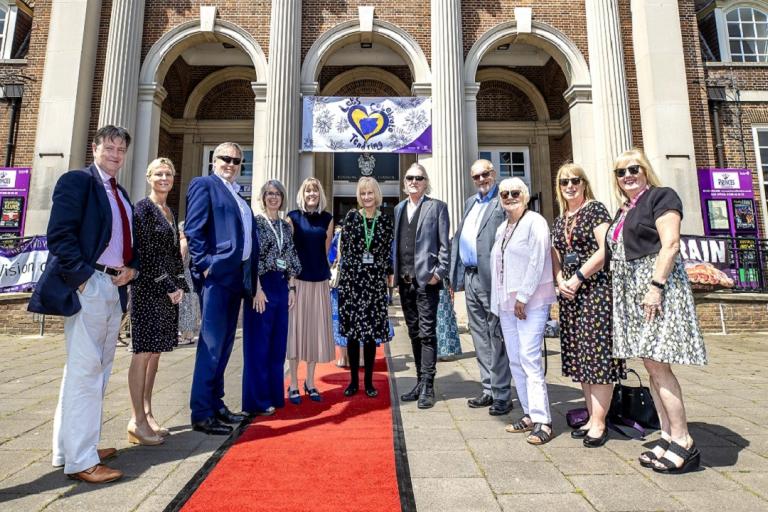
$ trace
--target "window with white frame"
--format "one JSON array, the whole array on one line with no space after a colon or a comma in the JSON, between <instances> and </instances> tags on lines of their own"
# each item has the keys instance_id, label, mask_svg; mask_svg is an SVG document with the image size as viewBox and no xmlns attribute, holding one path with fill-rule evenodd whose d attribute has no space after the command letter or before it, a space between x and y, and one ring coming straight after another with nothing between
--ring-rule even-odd
<instances>
[{"instance_id":1,"label":"window with white frame","mask_svg":"<svg viewBox=\"0 0 768 512\"><path fill-rule=\"evenodd\" d=\"M9 8L6 2L0 1L0 56L4 56L4 50L7 40L9 45L13 43L7 36L9 16Z\"/></svg>"},{"instance_id":2,"label":"window with white frame","mask_svg":"<svg viewBox=\"0 0 768 512\"><path fill-rule=\"evenodd\" d=\"M249 203L253 192L252 193L253 170L253 151L252 146L245 145L241 145L243 152L243 161L241 165L240 173L236 181L241 187L240 193ZM205 145L203 148L203 164L202 175L207 175L213 172L213 155L216 145Z\"/></svg>"},{"instance_id":3,"label":"window with white frame","mask_svg":"<svg viewBox=\"0 0 768 512\"><path fill-rule=\"evenodd\" d=\"M764 126L753 126L753 138L755 145L755 150L758 179L761 186L762 200L761 208L763 215L763 219L768 219L768 125ZM764 232L762 236L767 236Z\"/></svg>"},{"instance_id":4,"label":"window with white frame","mask_svg":"<svg viewBox=\"0 0 768 512\"><path fill-rule=\"evenodd\" d=\"M726 15L729 49L731 60L735 62L768 62L768 13L752 7L738 7L729 11Z\"/></svg>"},{"instance_id":5,"label":"window with white frame","mask_svg":"<svg viewBox=\"0 0 768 512\"><path fill-rule=\"evenodd\" d=\"M499 180L509 177L518 177L522 179L530 189L531 185L530 174L530 160L528 147L481 147L479 151L479 157L491 161L497 172L497 176Z\"/></svg>"}]
</instances>

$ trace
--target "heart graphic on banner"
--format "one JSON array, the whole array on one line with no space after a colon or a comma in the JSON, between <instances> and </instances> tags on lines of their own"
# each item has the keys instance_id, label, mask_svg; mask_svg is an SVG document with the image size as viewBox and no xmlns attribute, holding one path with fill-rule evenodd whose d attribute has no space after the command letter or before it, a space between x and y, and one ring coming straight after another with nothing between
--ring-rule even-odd
<instances>
[{"instance_id":1,"label":"heart graphic on banner","mask_svg":"<svg viewBox=\"0 0 768 512\"><path fill-rule=\"evenodd\" d=\"M373 112L369 114L366 108L360 105L356 105L348 110L348 120L350 124L364 139L367 143L372 138L386 131L389 125L389 117L380 112Z\"/></svg>"}]
</instances>

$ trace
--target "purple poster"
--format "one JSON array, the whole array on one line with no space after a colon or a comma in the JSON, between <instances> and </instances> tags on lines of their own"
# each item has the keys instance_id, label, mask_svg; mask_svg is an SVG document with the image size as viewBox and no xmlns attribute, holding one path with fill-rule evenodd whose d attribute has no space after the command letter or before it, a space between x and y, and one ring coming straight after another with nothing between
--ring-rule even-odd
<instances>
[{"instance_id":1,"label":"purple poster","mask_svg":"<svg viewBox=\"0 0 768 512\"><path fill-rule=\"evenodd\" d=\"M754 220L754 197L752 171L748 169L699 168L698 173L698 179L705 235L722 235L751 234L756 236L757 232Z\"/></svg>"},{"instance_id":2,"label":"purple poster","mask_svg":"<svg viewBox=\"0 0 768 512\"><path fill-rule=\"evenodd\" d=\"M23 236L24 225L30 182L30 168L0 167L0 236L4 233L11 234L15 236Z\"/></svg>"}]
</instances>

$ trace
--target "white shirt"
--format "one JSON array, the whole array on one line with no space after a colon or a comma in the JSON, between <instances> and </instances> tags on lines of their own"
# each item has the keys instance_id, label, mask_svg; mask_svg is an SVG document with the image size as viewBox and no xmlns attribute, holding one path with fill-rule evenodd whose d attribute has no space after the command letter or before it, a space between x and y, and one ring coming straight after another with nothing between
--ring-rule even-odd
<instances>
[{"instance_id":1,"label":"white shirt","mask_svg":"<svg viewBox=\"0 0 768 512\"><path fill-rule=\"evenodd\" d=\"M102 181L110 204L112 221L111 226L111 234L109 242L106 248L97 261L98 264L104 265L109 267L118 268L122 267L126 262L123 261L123 230L119 207L112 187L110 183L111 176L103 171L94 163ZM132 228L133 212L128 200L120 192L119 199L123 204L132 234Z\"/></svg>"},{"instance_id":2,"label":"white shirt","mask_svg":"<svg viewBox=\"0 0 768 512\"><path fill-rule=\"evenodd\" d=\"M406 204L407 219L409 223L412 221L413 216L418 208L423 202L426 196L422 195L420 199L415 203L409 198Z\"/></svg>"},{"instance_id":3,"label":"white shirt","mask_svg":"<svg viewBox=\"0 0 768 512\"><path fill-rule=\"evenodd\" d=\"M230 192L237 203L240 210L243 229L243 238L244 242L243 246L242 261L246 261L250 257L252 249L252 223L253 215L251 210L246 201L239 195L240 185L235 182L230 182L224 178L216 174L222 181Z\"/></svg>"}]
</instances>

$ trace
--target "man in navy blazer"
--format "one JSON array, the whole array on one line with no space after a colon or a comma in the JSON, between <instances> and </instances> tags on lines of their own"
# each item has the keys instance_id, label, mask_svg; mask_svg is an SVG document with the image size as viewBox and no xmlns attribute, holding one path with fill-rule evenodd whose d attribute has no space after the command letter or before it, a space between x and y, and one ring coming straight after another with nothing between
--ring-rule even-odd
<instances>
[{"instance_id":1,"label":"man in navy blazer","mask_svg":"<svg viewBox=\"0 0 768 512\"><path fill-rule=\"evenodd\" d=\"M124 128L108 125L97 130L92 144L93 164L87 168L64 173L56 183L47 235L49 255L45 270L30 300L29 310L37 313L67 316L64 323L67 357L53 429L53 466L64 466L64 473L71 478L92 483L105 483L121 478L122 472L102 464L103 460L117 454L114 448L96 449L100 438L102 404L113 362L122 314L127 310L127 284L137 277L138 257L134 249L132 229L132 207L127 193L116 181L115 177L122 166L131 137Z\"/></svg>"},{"instance_id":2,"label":"man in navy blazer","mask_svg":"<svg viewBox=\"0 0 768 512\"><path fill-rule=\"evenodd\" d=\"M416 386L409 392L400 396L403 401L418 401L418 408L425 409L433 407L435 398L434 381L436 370L437 346L436 325L440 290L449 270L449 217L446 203L425 195L430 190L427 172L422 165L415 163L405 172L404 187L408 197L395 207L395 234L393 246L393 267L398 284L404 316L412 346L417 376Z\"/></svg>"},{"instance_id":3,"label":"man in navy blazer","mask_svg":"<svg viewBox=\"0 0 768 512\"><path fill-rule=\"evenodd\" d=\"M239 185L235 182L241 168L243 151L237 143L226 142L219 145L213 152L214 174L193 179L188 189L185 228L191 260L190 268L195 289L201 299L201 325L192 384L190 404L193 429L207 434L226 435L233 431L229 424L240 423L247 415L230 411L223 401L224 391L224 374L233 346L241 299L252 297L253 280L258 274L257 269L259 249L253 213L247 203L239 194Z\"/></svg>"}]
</instances>

